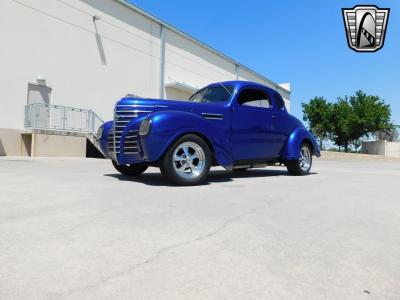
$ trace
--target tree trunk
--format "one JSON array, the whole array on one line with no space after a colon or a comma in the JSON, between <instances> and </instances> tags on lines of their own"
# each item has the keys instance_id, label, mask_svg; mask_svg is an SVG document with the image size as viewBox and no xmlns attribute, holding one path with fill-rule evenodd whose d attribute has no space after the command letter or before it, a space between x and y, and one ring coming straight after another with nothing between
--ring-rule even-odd
<instances>
[{"instance_id":1,"label":"tree trunk","mask_svg":"<svg viewBox=\"0 0 400 300\"><path fill-rule=\"evenodd\" d=\"M347 153L348 152L348 148L349 148L348 142L347 141L344 145L345 152Z\"/></svg>"}]
</instances>

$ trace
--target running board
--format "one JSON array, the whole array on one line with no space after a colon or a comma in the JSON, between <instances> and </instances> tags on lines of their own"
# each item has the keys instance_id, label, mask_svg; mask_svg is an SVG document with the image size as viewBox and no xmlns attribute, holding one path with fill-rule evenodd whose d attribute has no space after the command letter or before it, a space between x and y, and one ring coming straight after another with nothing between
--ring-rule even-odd
<instances>
[{"instance_id":1,"label":"running board","mask_svg":"<svg viewBox=\"0 0 400 300\"><path fill-rule=\"evenodd\" d=\"M242 169L249 168L247 169L258 168L263 168L269 166L282 166L282 163L278 162L272 162L268 163L263 163L245 164L241 164L235 165L231 167L226 167L225 169L229 170L229 171L237 169Z\"/></svg>"}]
</instances>

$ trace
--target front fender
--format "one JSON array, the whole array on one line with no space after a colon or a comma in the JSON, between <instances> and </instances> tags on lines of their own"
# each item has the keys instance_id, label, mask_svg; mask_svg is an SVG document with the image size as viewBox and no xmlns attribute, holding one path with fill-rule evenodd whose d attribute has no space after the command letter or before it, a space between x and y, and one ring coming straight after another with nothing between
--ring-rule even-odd
<instances>
[{"instance_id":1,"label":"front fender","mask_svg":"<svg viewBox=\"0 0 400 300\"><path fill-rule=\"evenodd\" d=\"M145 160L151 162L158 161L167 150L170 145L179 137L185 134L190 133L198 134L206 138L213 148L218 164L225 167L233 165L232 154L229 141L225 132L223 120L206 120L195 114L187 112L177 111L159 111L151 114L147 119L151 119L151 128L149 134L141 137L141 142Z\"/></svg>"},{"instance_id":2,"label":"front fender","mask_svg":"<svg viewBox=\"0 0 400 300\"><path fill-rule=\"evenodd\" d=\"M319 157L320 155L320 150L318 145L314 137L308 130L303 127L299 127L294 130L290 135L286 144L284 148L282 156L283 160L292 160L300 158L300 149L301 145L304 141L308 141L312 145L313 149L313 154Z\"/></svg>"},{"instance_id":3,"label":"front fender","mask_svg":"<svg viewBox=\"0 0 400 300\"><path fill-rule=\"evenodd\" d=\"M109 158L108 137L110 132L110 131L113 125L114 121L110 121L106 122L100 126L102 129L102 134L99 138L99 144L102 152L105 156Z\"/></svg>"}]
</instances>

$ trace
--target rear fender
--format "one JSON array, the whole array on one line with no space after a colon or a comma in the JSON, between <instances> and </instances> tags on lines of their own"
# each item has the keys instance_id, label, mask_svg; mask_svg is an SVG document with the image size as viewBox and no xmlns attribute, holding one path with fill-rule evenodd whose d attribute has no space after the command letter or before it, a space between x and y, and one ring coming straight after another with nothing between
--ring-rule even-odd
<instances>
[{"instance_id":1,"label":"rear fender","mask_svg":"<svg viewBox=\"0 0 400 300\"><path fill-rule=\"evenodd\" d=\"M223 124L217 124L213 122L225 122L222 120L206 120L195 114L187 112L177 111L160 111L152 114L146 118L151 120L151 128L149 134L141 137L141 144L144 154L144 160L151 162L158 161L167 150L170 145L178 138L183 135L189 133L198 134L205 137L210 144L214 151L217 162L220 166L228 167L233 164L231 150L229 141L223 131L224 127Z\"/></svg>"},{"instance_id":2,"label":"rear fender","mask_svg":"<svg viewBox=\"0 0 400 300\"><path fill-rule=\"evenodd\" d=\"M313 155L320 156L320 150L318 145L313 135L307 130L303 127L299 127L294 130L290 135L282 153L282 160L294 160L300 158L300 148L303 142L307 142L310 143L313 149Z\"/></svg>"}]
</instances>

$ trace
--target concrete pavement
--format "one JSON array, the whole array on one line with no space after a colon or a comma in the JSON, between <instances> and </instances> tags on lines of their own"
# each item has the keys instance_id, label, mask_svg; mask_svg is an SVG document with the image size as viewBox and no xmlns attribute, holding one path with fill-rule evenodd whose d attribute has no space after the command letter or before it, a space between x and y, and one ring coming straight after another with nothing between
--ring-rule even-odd
<instances>
[{"instance_id":1,"label":"concrete pavement","mask_svg":"<svg viewBox=\"0 0 400 300\"><path fill-rule=\"evenodd\" d=\"M0 158L0 299L400 299L400 162L346 161L315 160L311 175L304 177L287 176L286 169L276 167L254 170L239 175L219 169L213 169L208 184L195 187L181 187L169 186L157 169L151 168L141 177L134 179L117 174L109 161L92 159L38 159Z\"/></svg>"}]
</instances>

